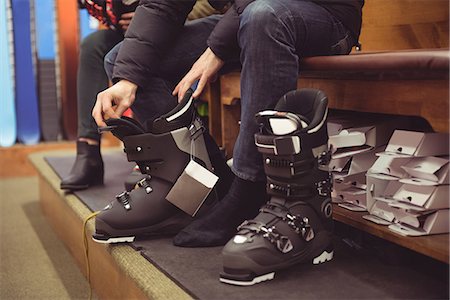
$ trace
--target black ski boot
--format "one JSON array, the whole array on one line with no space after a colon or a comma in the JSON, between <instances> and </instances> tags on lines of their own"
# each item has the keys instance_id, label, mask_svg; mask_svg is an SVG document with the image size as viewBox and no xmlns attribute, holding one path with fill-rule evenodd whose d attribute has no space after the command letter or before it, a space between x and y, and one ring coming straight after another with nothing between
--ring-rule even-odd
<instances>
[{"instance_id":1,"label":"black ski boot","mask_svg":"<svg viewBox=\"0 0 450 300\"><path fill-rule=\"evenodd\" d=\"M68 176L62 179L60 186L61 189L74 191L86 189L91 186L103 184L104 174L104 167L102 157L100 151L100 145L91 145L84 141L77 141L77 153L75 162Z\"/></svg>"},{"instance_id":2,"label":"black ski boot","mask_svg":"<svg viewBox=\"0 0 450 300\"><path fill-rule=\"evenodd\" d=\"M145 173L142 173L138 165L136 165L133 169L131 173L129 174L125 180L124 185L126 191L129 192L138 186L138 182L145 178Z\"/></svg>"},{"instance_id":3,"label":"black ski boot","mask_svg":"<svg viewBox=\"0 0 450 300\"><path fill-rule=\"evenodd\" d=\"M257 114L256 119L261 126L260 133L255 135L255 141L259 152L262 153L267 177L267 191L271 198L269 202L260 209L260 213L252 220L245 221L238 228L238 233L223 248L223 271L220 276L220 282L237 285L250 285L274 278L275 271L286 268L298 263L308 262L316 264L331 260L333 256L332 233L331 177L328 168L331 154L328 148L327 119L327 97L322 91L311 89L303 89L288 93L280 99L274 111L264 111Z\"/></svg>"},{"instance_id":4,"label":"black ski boot","mask_svg":"<svg viewBox=\"0 0 450 300\"><path fill-rule=\"evenodd\" d=\"M197 163L212 172L212 168L203 137L204 128L196 116L190 91L179 105L170 112L155 120L147 133L137 121L124 117L120 119L110 119L106 121L107 127L100 130L110 130L117 137L123 141L128 160L136 162L141 171L145 172L147 176L138 183L138 187L130 191L126 191L116 196L116 201L111 202L107 207L96 216L95 232L93 236L94 240L101 243L131 242L138 236L168 235L175 234L193 220L192 216L186 213L166 199L170 191L176 187L179 179L188 164ZM214 188L196 215L201 215L216 202L216 194Z\"/></svg>"}]
</instances>

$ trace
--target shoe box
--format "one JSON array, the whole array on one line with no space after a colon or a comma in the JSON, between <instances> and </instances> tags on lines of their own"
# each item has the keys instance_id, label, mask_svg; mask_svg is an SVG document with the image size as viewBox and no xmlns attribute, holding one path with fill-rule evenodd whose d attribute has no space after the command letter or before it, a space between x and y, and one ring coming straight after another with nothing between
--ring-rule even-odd
<instances>
[{"instance_id":1,"label":"shoe box","mask_svg":"<svg viewBox=\"0 0 450 300\"><path fill-rule=\"evenodd\" d=\"M407 236L417 236L449 232L449 159L448 154L449 135L444 133L430 133L396 130L392 136L384 152L377 153L377 160L368 171L366 176L367 194L367 204L369 215L363 217L378 224L388 225L390 230L399 234Z\"/></svg>"}]
</instances>

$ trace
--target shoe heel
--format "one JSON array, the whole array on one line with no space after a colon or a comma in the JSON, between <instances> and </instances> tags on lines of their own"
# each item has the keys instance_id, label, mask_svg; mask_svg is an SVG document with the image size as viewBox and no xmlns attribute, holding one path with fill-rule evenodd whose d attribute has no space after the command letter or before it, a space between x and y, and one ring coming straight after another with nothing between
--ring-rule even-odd
<instances>
[{"instance_id":1,"label":"shoe heel","mask_svg":"<svg viewBox=\"0 0 450 300\"><path fill-rule=\"evenodd\" d=\"M312 262L315 265L321 264L332 260L334 255L334 250L332 246L330 246L324 250L321 254L313 259Z\"/></svg>"},{"instance_id":2,"label":"shoe heel","mask_svg":"<svg viewBox=\"0 0 450 300\"><path fill-rule=\"evenodd\" d=\"M102 174L98 174L100 175L95 175L90 184L88 185L92 186L99 185L103 185L104 183L104 175Z\"/></svg>"}]
</instances>

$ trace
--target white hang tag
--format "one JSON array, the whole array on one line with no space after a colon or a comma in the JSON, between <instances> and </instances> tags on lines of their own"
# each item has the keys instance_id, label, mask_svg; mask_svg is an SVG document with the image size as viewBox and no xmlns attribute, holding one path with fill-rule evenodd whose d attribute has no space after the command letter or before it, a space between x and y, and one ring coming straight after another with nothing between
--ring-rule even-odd
<instances>
[{"instance_id":1,"label":"white hang tag","mask_svg":"<svg viewBox=\"0 0 450 300\"><path fill-rule=\"evenodd\" d=\"M166 197L167 200L185 212L194 217L198 211L218 180L217 176L201 165L193 160L191 160Z\"/></svg>"}]
</instances>

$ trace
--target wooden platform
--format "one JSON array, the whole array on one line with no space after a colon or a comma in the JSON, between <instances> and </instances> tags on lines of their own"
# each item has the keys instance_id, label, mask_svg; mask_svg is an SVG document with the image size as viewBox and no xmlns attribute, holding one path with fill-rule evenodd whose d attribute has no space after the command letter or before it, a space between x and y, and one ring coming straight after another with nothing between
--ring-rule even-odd
<instances>
[{"instance_id":1,"label":"wooden platform","mask_svg":"<svg viewBox=\"0 0 450 300\"><path fill-rule=\"evenodd\" d=\"M138 251L127 245L105 245L96 243L89 239L89 248L91 284L96 293L100 298L139 299L192 299L192 294L177 281L148 260ZM81 270L86 276L86 266L82 235L82 228L83 220L92 212L77 197L71 194L65 194L59 188L60 179L44 158L46 156L67 156L68 151L52 151L41 153L35 153L30 156L30 160L38 171L40 203L43 212L51 226L72 254ZM361 217L366 213L351 212L335 206L334 219L338 221L435 259L434 263L441 262L448 263L448 234L415 238L404 238L390 231L385 227L368 222ZM346 258L354 261L346 263L341 250L340 259L336 259L337 265L331 268L332 272L344 272L348 277L351 269L347 264L355 264L355 269L364 270L365 261L360 257L353 256ZM177 249L192 259L199 253L192 249ZM92 219L87 225L87 235L90 237L95 228ZM390 266L384 266L374 276L382 276ZM209 278L216 282L216 273L214 268L213 275L207 274ZM393 297L392 291L397 289L396 285L390 286L391 291L387 294ZM216 254L209 258L217 263ZM109 150L118 152L116 148ZM388 280L379 278L376 280ZM374 286L370 286L373 292ZM154 250L149 252L158 252Z\"/></svg>"},{"instance_id":2,"label":"wooden platform","mask_svg":"<svg viewBox=\"0 0 450 300\"><path fill-rule=\"evenodd\" d=\"M111 299L192 299L187 293L149 262L144 257L127 245L118 245L112 246L95 243L89 238L89 248L91 285L100 298ZM92 212L72 194L65 194L59 188L60 179L53 171L44 159L45 153L35 153L30 156L30 161L39 171L39 191L41 207L47 219L56 233L72 254L81 270L86 276L86 266L82 235L82 228L83 220ZM91 236L95 226L90 220L87 227L87 236ZM59 153L67 156L67 151ZM56 152L52 152L52 156L59 154Z\"/></svg>"}]
</instances>

